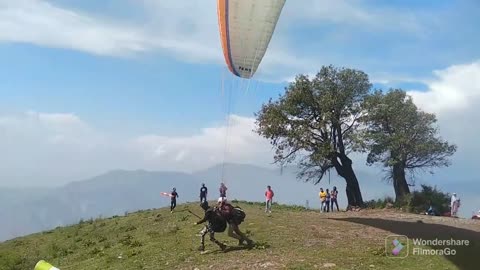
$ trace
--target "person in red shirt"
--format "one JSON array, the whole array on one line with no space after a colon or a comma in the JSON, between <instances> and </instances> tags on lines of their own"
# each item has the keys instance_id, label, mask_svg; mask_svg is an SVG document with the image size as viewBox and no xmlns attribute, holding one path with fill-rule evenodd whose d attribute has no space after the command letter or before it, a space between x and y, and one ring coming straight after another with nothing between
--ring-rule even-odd
<instances>
[{"instance_id":1,"label":"person in red shirt","mask_svg":"<svg viewBox=\"0 0 480 270\"><path fill-rule=\"evenodd\" d=\"M272 189L271 190L271 186L267 186L267 189L265 193L266 200L266 204L265 213L271 213L272 200L273 200L274 193Z\"/></svg>"}]
</instances>

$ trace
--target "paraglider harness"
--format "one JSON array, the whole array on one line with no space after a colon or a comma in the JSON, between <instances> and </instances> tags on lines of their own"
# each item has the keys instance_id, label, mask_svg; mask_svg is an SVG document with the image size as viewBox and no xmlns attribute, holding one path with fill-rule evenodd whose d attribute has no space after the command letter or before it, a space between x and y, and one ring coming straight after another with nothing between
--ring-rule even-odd
<instances>
[{"instance_id":1,"label":"paraglider harness","mask_svg":"<svg viewBox=\"0 0 480 270\"><path fill-rule=\"evenodd\" d=\"M235 206L235 207L228 203L223 203L220 207L219 209L221 214L229 223L233 222L237 225L239 225L245 220L246 214L241 207L237 206Z\"/></svg>"}]
</instances>

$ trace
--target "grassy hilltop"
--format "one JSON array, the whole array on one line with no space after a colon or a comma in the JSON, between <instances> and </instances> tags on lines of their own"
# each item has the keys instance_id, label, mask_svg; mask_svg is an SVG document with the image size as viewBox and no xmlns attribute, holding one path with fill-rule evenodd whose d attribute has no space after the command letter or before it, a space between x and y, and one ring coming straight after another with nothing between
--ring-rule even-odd
<instances>
[{"instance_id":1,"label":"grassy hilltop","mask_svg":"<svg viewBox=\"0 0 480 270\"><path fill-rule=\"evenodd\" d=\"M38 260L45 259L62 270L89 269L310 269L480 269L473 261L480 252L480 222L421 216L383 210L373 210L356 212L320 213L293 206L274 205L272 214L268 216L263 211L263 205L257 203L235 202L248 213L245 222L241 224L241 230L247 233L257 244L252 248L238 247L236 240L228 237L225 233L217 234L218 239L230 246L224 254L206 237L206 254L197 251L200 239L196 234L202 229L202 225L192 225L199 219L186 210L202 216L203 212L197 203L179 205L173 214L167 209L144 210L124 216L83 221L78 224L11 240L0 244L0 270L31 270ZM410 254L406 259L390 258L385 255L385 237L392 234L406 235L412 238L470 239L470 247L456 247L456 256L412 256L413 243L410 239Z\"/></svg>"}]
</instances>

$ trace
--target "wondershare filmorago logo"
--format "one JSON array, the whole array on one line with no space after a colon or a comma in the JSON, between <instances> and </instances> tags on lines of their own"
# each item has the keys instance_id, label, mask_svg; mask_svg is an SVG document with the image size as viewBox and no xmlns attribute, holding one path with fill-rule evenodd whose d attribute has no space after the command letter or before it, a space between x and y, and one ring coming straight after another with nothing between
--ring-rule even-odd
<instances>
[{"instance_id":1,"label":"wondershare filmorago logo","mask_svg":"<svg viewBox=\"0 0 480 270\"><path fill-rule=\"evenodd\" d=\"M404 235L390 235L385 238L385 253L387 257L398 258L404 258L408 256L409 252L409 246L408 237Z\"/></svg>"}]
</instances>

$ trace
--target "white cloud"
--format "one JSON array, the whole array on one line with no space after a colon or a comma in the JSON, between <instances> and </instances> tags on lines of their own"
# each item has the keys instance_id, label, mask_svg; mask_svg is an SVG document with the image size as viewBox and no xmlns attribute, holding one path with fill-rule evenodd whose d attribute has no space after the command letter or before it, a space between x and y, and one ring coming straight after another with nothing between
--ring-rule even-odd
<instances>
[{"instance_id":1,"label":"white cloud","mask_svg":"<svg viewBox=\"0 0 480 270\"><path fill-rule=\"evenodd\" d=\"M163 18L153 25L128 24L122 22L121 18L111 19L96 17L85 12L81 12L55 6L47 1L30 0L8 1L0 0L0 41L30 43L42 46L72 49L100 55L117 56L129 56L134 54L156 50L168 50L189 59L202 60L218 59L222 52L215 50L214 41L208 42L209 36L198 38L202 36L202 30L192 35L179 31L179 25L185 17L180 15L188 13L181 9L167 9L168 5L158 4L158 12L154 18ZM202 13L191 14L192 18ZM201 24L198 17L195 22ZM172 11L174 14L169 13L164 11ZM198 8L203 6L197 4ZM148 3L153 1L143 1Z\"/></svg>"},{"instance_id":2,"label":"white cloud","mask_svg":"<svg viewBox=\"0 0 480 270\"><path fill-rule=\"evenodd\" d=\"M477 107L480 100L480 60L469 64L459 65L455 65L442 70L438 70L434 71L435 78L427 82L429 88L426 92L412 91L408 93L412 96L417 104L427 111L440 114L465 111L474 106Z\"/></svg>"},{"instance_id":3,"label":"white cloud","mask_svg":"<svg viewBox=\"0 0 480 270\"><path fill-rule=\"evenodd\" d=\"M252 131L254 127L254 119L231 115L229 127L218 125L202 129L198 134L182 137L155 135L143 135L127 139L120 139L121 135L104 134L90 126L74 114L26 112L25 114L0 116L0 179L0 185L39 185L58 184L85 178L117 168L129 169L171 170L190 172L225 162L237 162L268 166L272 159L272 153L268 142L258 136ZM227 129L228 133L227 149L225 148Z\"/></svg>"},{"instance_id":4,"label":"white cloud","mask_svg":"<svg viewBox=\"0 0 480 270\"><path fill-rule=\"evenodd\" d=\"M144 51L149 47L148 40L148 36L139 29L134 29L118 22L114 22L103 21L84 14L57 7L45 1L28 0L10 1L0 1L0 4L0 41L33 43L41 46L65 48L78 50L101 55L120 55L131 52L137 52Z\"/></svg>"},{"instance_id":5,"label":"white cloud","mask_svg":"<svg viewBox=\"0 0 480 270\"><path fill-rule=\"evenodd\" d=\"M339 0L335 1L323 0L303 0L300 5L297 1L286 1L284 16L291 20L307 23L320 23L327 22L339 25L346 25L358 27L362 31L374 29L374 30L415 33L419 33L424 31L417 17L411 13L402 12L397 9L382 7L378 5L369 5L368 1L355 1Z\"/></svg>"},{"instance_id":6,"label":"white cloud","mask_svg":"<svg viewBox=\"0 0 480 270\"><path fill-rule=\"evenodd\" d=\"M199 134L183 137L168 137L156 135L149 135L141 136L133 140L132 147L138 151L149 165L165 168L173 168L184 171L192 171L208 167L225 161L230 162L247 163L266 166L272 161L272 153L268 141L260 137L253 132L255 126L253 118L249 118L232 115L230 115L230 126L220 126L205 128Z\"/></svg>"},{"instance_id":7,"label":"white cloud","mask_svg":"<svg viewBox=\"0 0 480 270\"><path fill-rule=\"evenodd\" d=\"M159 51L185 61L224 63L219 39L216 9L216 1L195 0L189 1L160 1L148 0L136 1L134 6L143 15L141 19L123 18L114 14L99 16L97 11L95 15L85 10L76 10L72 8L58 6L43 0L20 0L16 1L0 0L0 42L18 42L31 43L41 46L72 49L99 55L116 56L130 56L140 53ZM293 49L298 40L291 37L291 26L315 24L327 22L339 25L355 26L365 30L370 29L380 30L417 32L421 28L416 16L384 8L367 6L365 2L338 1L330 2L309 0L298 2L287 1L273 39L258 72L258 76L268 80L276 80L311 70L323 64L334 63L351 63L343 55L330 51L314 52L314 55L307 55L303 52ZM119 2L118 5L123 5L127 2Z\"/></svg>"},{"instance_id":8,"label":"white cloud","mask_svg":"<svg viewBox=\"0 0 480 270\"><path fill-rule=\"evenodd\" d=\"M476 61L468 64L457 65L433 72L436 77L430 80L426 91L410 91L414 101L422 110L436 114L438 121L438 125L441 137L451 143L456 144L458 148L452 159L452 166L436 170L437 174L433 178L433 182L440 184L445 181L467 182L467 185L459 184L457 187L457 192L462 193L468 193L474 182L478 160L477 156L480 149L480 145L478 142L478 136L480 133L480 128L477 124L480 111L480 61Z\"/></svg>"}]
</instances>

